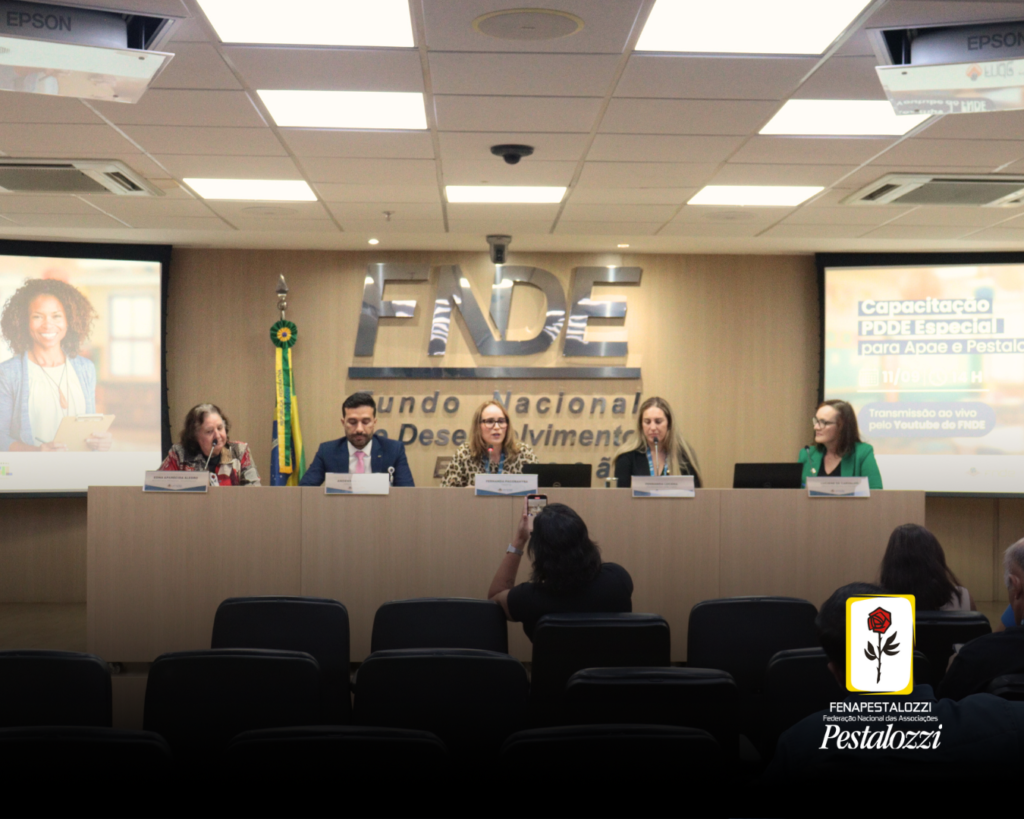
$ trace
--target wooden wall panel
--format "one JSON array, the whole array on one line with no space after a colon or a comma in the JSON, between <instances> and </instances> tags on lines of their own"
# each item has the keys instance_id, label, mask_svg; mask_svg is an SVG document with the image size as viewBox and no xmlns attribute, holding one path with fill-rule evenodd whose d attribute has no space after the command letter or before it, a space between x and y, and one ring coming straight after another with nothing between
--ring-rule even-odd
<instances>
[{"instance_id":1,"label":"wooden wall panel","mask_svg":"<svg viewBox=\"0 0 1024 819\"><path fill-rule=\"evenodd\" d=\"M1003 566L1003 558L1005 550L1014 543L1024 537L1024 499L1001 499L995 502L997 515L995 527L996 533L993 544L992 561L994 600L1006 601L1006 594Z\"/></svg>"},{"instance_id":2,"label":"wooden wall panel","mask_svg":"<svg viewBox=\"0 0 1024 819\"><path fill-rule=\"evenodd\" d=\"M85 601L86 571L86 498L22 499L8 496L0 498L0 603L72 603Z\"/></svg>"},{"instance_id":3,"label":"wooden wall panel","mask_svg":"<svg viewBox=\"0 0 1024 819\"><path fill-rule=\"evenodd\" d=\"M927 499L927 527L936 535L944 550L948 565L975 600L990 601L1000 594L1001 583L993 584L993 557L997 539L997 500L981 498L962 498L932 497Z\"/></svg>"}]
</instances>

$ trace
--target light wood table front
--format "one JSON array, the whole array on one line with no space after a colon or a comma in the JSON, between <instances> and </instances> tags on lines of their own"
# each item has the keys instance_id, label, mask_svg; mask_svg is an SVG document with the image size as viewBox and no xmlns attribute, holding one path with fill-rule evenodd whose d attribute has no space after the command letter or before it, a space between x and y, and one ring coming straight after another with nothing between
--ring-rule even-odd
<instances>
[{"instance_id":1,"label":"light wood table front","mask_svg":"<svg viewBox=\"0 0 1024 819\"><path fill-rule=\"evenodd\" d=\"M472 489L396 489L388 496L325 496L321 488L256 488L212 491L201 497L145 496L136 488L94 488L88 495L88 649L113 662L149 662L165 651L208 647L216 605L225 597L252 594L298 594L341 599L350 614L353 661L368 655L373 617L378 606L390 600L418 597L484 597L522 509L522 498L475 497ZM547 489L548 501L567 503L583 517L605 560L623 564L634 580L633 610L663 614L672 628L672 660L685 660L687 620L691 607L702 599L743 594L777 594L804 597L819 605L839 584L874 578L890 530L901 523L924 521L924 494L919 492L877 492L869 499L811 499L800 490L701 490L694 499L633 499L627 490ZM530 646L519 625L510 624L510 652L524 660L530 659ZM518 580L528 580L529 562L524 560Z\"/></svg>"}]
</instances>

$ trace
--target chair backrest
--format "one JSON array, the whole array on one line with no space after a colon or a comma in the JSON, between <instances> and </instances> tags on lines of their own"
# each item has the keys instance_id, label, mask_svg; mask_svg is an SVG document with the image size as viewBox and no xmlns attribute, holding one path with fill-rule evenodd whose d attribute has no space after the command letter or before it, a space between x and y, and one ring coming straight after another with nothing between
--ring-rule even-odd
<instances>
[{"instance_id":1,"label":"chair backrest","mask_svg":"<svg viewBox=\"0 0 1024 819\"><path fill-rule=\"evenodd\" d=\"M427 731L437 735L454 755L464 758L478 758L482 754L493 754L507 736L523 727L528 702L529 684L525 669L519 661L506 654L472 649L412 649L375 652L364 661L358 671L353 719L358 725L400 728Z\"/></svg>"},{"instance_id":2,"label":"chair backrest","mask_svg":"<svg viewBox=\"0 0 1024 819\"><path fill-rule=\"evenodd\" d=\"M315 659L307 653L249 649L220 649L163 654L150 667L146 690L143 728L164 736L179 760L186 764L205 763L218 754L231 739L244 731L267 728L319 724L321 720L320 696L321 674Z\"/></svg>"},{"instance_id":3,"label":"chair backrest","mask_svg":"<svg viewBox=\"0 0 1024 819\"><path fill-rule=\"evenodd\" d=\"M75 652L18 650L0 652L0 727L7 728L22 726L92 726L109 728L112 723L112 692L110 671L106 663L95 655Z\"/></svg>"},{"instance_id":4,"label":"chair backrest","mask_svg":"<svg viewBox=\"0 0 1024 819\"><path fill-rule=\"evenodd\" d=\"M531 721L537 725L553 724L557 719L566 683L575 672L587 668L624 667L668 667L670 663L670 632L668 623L660 615L637 613L567 613L545 615L537 622L533 637L531 688Z\"/></svg>"},{"instance_id":5,"label":"chair backrest","mask_svg":"<svg viewBox=\"0 0 1024 819\"><path fill-rule=\"evenodd\" d=\"M931 671L932 684L938 686L944 678L950 658L954 652L953 644L966 643L975 638L991 633L991 628L987 618L979 612L963 611L916 611L915 648L927 656Z\"/></svg>"},{"instance_id":6,"label":"chair backrest","mask_svg":"<svg viewBox=\"0 0 1024 819\"><path fill-rule=\"evenodd\" d=\"M348 613L344 605L335 600L307 597L270 596L229 598L221 603L216 612L211 643L212 649L243 648L307 652L318 662L323 678L323 724L346 724L351 721L350 664L350 634Z\"/></svg>"},{"instance_id":7,"label":"chair backrest","mask_svg":"<svg viewBox=\"0 0 1024 819\"><path fill-rule=\"evenodd\" d=\"M565 688L562 713L566 722L573 724L652 724L694 728L706 731L715 738L726 757L735 758L738 754L739 741L738 718L738 693L735 683L727 672L712 669L655 667L651 668L592 668L579 671L571 676Z\"/></svg>"},{"instance_id":8,"label":"chair backrest","mask_svg":"<svg viewBox=\"0 0 1024 819\"><path fill-rule=\"evenodd\" d=\"M780 651L799 648L815 648L819 646L814 624L817 610L809 601L794 598L757 596L708 600L697 604L691 610L688 623L687 666L727 670L736 681L742 699L753 697L760 691L770 659Z\"/></svg>"},{"instance_id":9,"label":"chair backrest","mask_svg":"<svg viewBox=\"0 0 1024 819\"><path fill-rule=\"evenodd\" d=\"M1007 700L1016 701L1024 701L1024 673L1002 675L992 680L986 688L986 692Z\"/></svg>"},{"instance_id":10,"label":"chair backrest","mask_svg":"<svg viewBox=\"0 0 1024 819\"><path fill-rule=\"evenodd\" d=\"M421 598L388 602L378 608L374 618L371 642L371 652L386 650L432 648L457 648L476 649L508 653L508 624L503 609L494 601L459 598Z\"/></svg>"},{"instance_id":11,"label":"chair backrest","mask_svg":"<svg viewBox=\"0 0 1024 819\"><path fill-rule=\"evenodd\" d=\"M172 760L170 747L162 737L152 732L88 726L44 726L0 729L0 758L4 759L5 777L42 770L48 778L57 773L63 778L74 774L79 780L85 775L110 777L114 771L117 776L156 777L168 774Z\"/></svg>"},{"instance_id":12,"label":"chair backrest","mask_svg":"<svg viewBox=\"0 0 1024 819\"><path fill-rule=\"evenodd\" d=\"M828 708L830 703L845 699L847 692L841 687L828 667L829 660L823 648L805 648L780 651L771 658L766 670L763 692L763 703L766 719L763 751L770 756L781 733L809 715Z\"/></svg>"}]
</instances>

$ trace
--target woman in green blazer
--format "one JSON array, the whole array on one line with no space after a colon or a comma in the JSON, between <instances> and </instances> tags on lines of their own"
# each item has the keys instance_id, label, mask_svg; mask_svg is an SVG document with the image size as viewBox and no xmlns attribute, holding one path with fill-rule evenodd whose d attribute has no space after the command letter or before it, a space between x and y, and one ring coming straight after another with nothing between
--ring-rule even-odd
<instances>
[{"instance_id":1,"label":"woman in green blazer","mask_svg":"<svg viewBox=\"0 0 1024 819\"><path fill-rule=\"evenodd\" d=\"M883 484L872 446L861 441L855 411L849 403L841 400L828 400L820 404L813 419L814 433L814 445L806 447L800 452L799 461L803 464L802 485L806 485L807 477L867 477L870 489L883 489Z\"/></svg>"}]
</instances>

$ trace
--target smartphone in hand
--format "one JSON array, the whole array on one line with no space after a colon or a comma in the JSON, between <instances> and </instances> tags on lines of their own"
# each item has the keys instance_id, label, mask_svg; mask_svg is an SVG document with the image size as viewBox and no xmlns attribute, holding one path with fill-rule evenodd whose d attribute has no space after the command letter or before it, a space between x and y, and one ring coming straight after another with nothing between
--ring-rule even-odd
<instances>
[{"instance_id":1,"label":"smartphone in hand","mask_svg":"<svg viewBox=\"0 0 1024 819\"><path fill-rule=\"evenodd\" d=\"M530 517L534 517L547 505L547 496L542 494L532 494L527 496L527 512Z\"/></svg>"}]
</instances>

